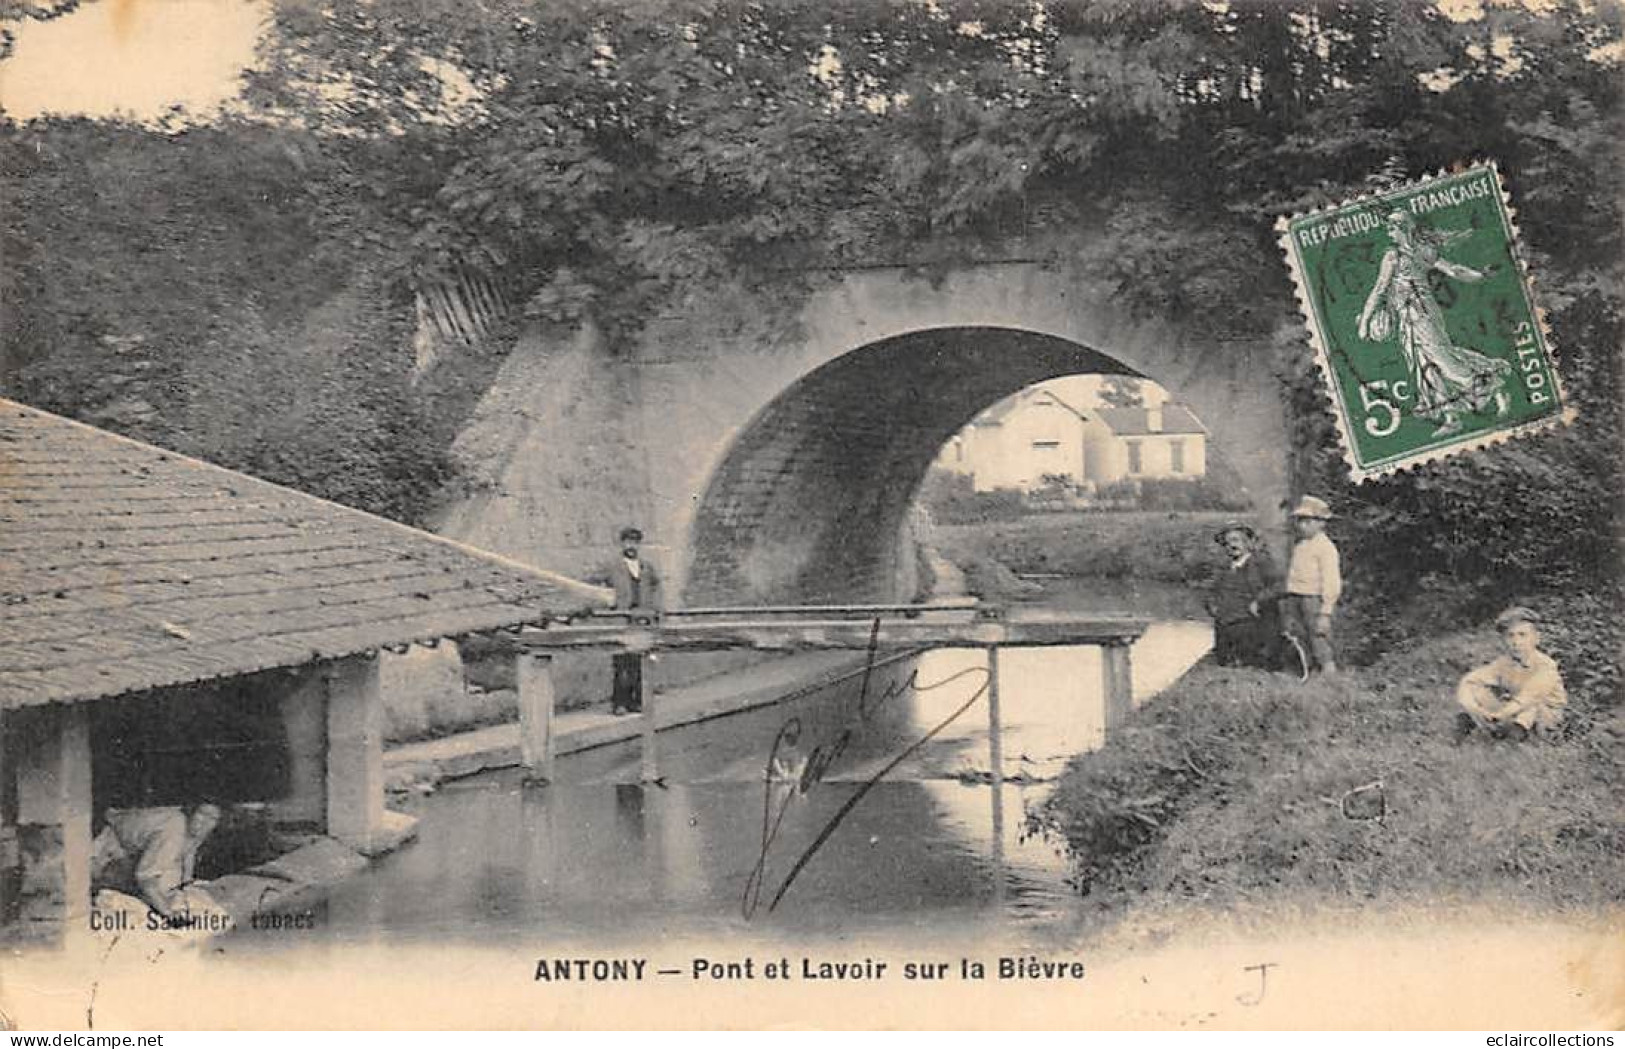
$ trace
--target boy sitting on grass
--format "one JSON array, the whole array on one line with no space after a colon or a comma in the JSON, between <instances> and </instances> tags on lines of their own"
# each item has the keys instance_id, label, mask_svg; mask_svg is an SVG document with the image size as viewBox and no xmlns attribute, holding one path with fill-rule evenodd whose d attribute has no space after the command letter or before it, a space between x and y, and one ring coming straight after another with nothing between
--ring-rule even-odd
<instances>
[{"instance_id":1,"label":"boy sitting on grass","mask_svg":"<svg viewBox=\"0 0 1625 1049\"><path fill-rule=\"evenodd\" d=\"M1462 710L1457 716L1455 736L1458 743L1479 728L1496 738L1526 739L1533 733L1547 738L1558 730L1566 702L1566 692L1556 660L1538 649L1540 616L1529 608L1515 607L1505 611L1495 620L1507 653L1488 664L1471 671L1459 681L1456 699Z\"/></svg>"}]
</instances>

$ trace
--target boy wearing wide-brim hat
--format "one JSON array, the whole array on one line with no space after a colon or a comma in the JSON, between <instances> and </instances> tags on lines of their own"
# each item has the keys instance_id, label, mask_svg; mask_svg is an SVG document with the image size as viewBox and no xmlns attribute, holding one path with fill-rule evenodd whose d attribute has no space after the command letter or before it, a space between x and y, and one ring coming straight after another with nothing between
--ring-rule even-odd
<instances>
[{"instance_id":1,"label":"boy wearing wide-brim hat","mask_svg":"<svg viewBox=\"0 0 1625 1049\"><path fill-rule=\"evenodd\" d=\"M1229 563L1214 579L1206 601L1207 610L1214 620L1214 659L1222 666L1253 666L1273 669L1278 663L1278 617L1274 599L1279 594L1280 576L1267 551L1259 543L1256 531L1243 522L1231 521L1214 533L1214 539L1229 557Z\"/></svg>"},{"instance_id":2,"label":"boy wearing wide-brim hat","mask_svg":"<svg viewBox=\"0 0 1625 1049\"><path fill-rule=\"evenodd\" d=\"M1300 640L1311 654L1317 669L1323 673L1334 673L1337 669L1332 642L1332 620L1343 586L1339 552L1325 532L1326 523L1333 515L1327 503L1318 497L1306 495L1292 508L1291 517L1296 539L1290 557L1285 584L1286 595L1281 604L1287 630Z\"/></svg>"}]
</instances>

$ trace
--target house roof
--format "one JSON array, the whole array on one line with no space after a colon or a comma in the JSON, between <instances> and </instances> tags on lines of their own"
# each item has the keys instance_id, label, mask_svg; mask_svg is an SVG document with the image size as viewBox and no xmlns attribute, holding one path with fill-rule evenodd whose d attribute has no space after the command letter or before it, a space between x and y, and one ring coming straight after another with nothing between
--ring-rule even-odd
<instances>
[{"instance_id":1,"label":"house roof","mask_svg":"<svg viewBox=\"0 0 1625 1049\"><path fill-rule=\"evenodd\" d=\"M976 416L969 425L979 427L1002 425L1004 421L1019 404L1019 396L1012 396L1003 399L985 409Z\"/></svg>"},{"instance_id":2,"label":"house roof","mask_svg":"<svg viewBox=\"0 0 1625 1049\"><path fill-rule=\"evenodd\" d=\"M1039 395L1047 398L1058 406L1073 414L1081 420L1087 421L1087 416L1085 412L1079 410L1068 401L1052 390L1048 389L1041 389L1032 394L1035 400Z\"/></svg>"},{"instance_id":3,"label":"house roof","mask_svg":"<svg viewBox=\"0 0 1625 1049\"><path fill-rule=\"evenodd\" d=\"M0 399L0 708L96 698L288 666L400 644L534 622L544 610L579 608L597 589L274 484Z\"/></svg>"},{"instance_id":4,"label":"house roof","mask_svg":"<svg viewBox=\"0 0 1625 1049\"><path fill-rule=\"evenodd\" d=\"M1004 398L979 414L971 425L981 426L1002 425L1003 421L1018 408L1023 407L1041 398L1050 401L1081 419L1087 420L1087 416L1051 390L1039 387L1026 389L1014 395Z\"/></svg>"},{"instance_id":5,"label":"house roof","mask_svg":"<svg viewBox=\"0 0 1625 1049\"><path fill-rule=\"evenodd\" d=\"M1149 428L1149 410L1143 407L1129 408L1099 407L1095 413L1119 436L1143 436L1157 434L1177 435L1204 434L1205 429L1191 412L1182 405L1170 402L1162 405L1162 426L1156 430Z\"/></svg>"}]
</instances>

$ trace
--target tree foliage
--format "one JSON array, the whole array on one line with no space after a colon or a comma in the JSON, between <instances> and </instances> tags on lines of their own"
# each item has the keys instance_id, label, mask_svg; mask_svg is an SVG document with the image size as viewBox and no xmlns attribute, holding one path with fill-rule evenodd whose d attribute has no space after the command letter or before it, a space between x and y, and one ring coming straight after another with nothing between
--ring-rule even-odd
<instances>
[{"instance_id":1,"label":"tree foliage","mask_svg":"<svg viewBox=\"0 0 1625 1049\"><path fill-rule=\"evenodd\" d=\"M74 119L0 129L0 167L7 185L0 295L6 306L0 372L7 395L373 511L411 520L423 511L447 474L447 448L457 420L436 402L437 390L411 386L410 308L392 277L392 242L406 235L344 189L355 155L281 129L235 123L173 132ZM403 161L382 168L402 180Z\"/></svg>"},{"instance_id":2,"label":"tree foliage","mask_svg":"<svg viewBox=\"0 0 1625 1049\"><path fill-rule=\"evenodd\" d=\"M446 159L432 202L417 208L412 263L424 273L469 265L517 282L533 314L569 322L589 312L607 328L634 328L661 301L740 274L879 261L937 262L979 251L1038 250L1109 280L1143 312L1204 317L1220 337L1271 332L1285 313L1271 219L1361 190L1372 177L1425 173L1480 155L1496 156L1521 189L1532 239L1539 239L1542 207L1586 211L1587 243L1564 248L1604 268L1617 264L1619 224L1586 174L1606 171L1617 157L1618 66L1591 57L1620 38L1619 9L1566 0L1531 10L1494 4L1478 22L1458 23L1424 4L1254 0L1211 6L1195 0L1015 3L844 0L815 6L784 1L532 5L524 0L343 0L318 6L284 0L249 95L261 107L343 135L405 134Z\"/></svg>"},{"instance_id":3,"label":"tree foliage","mask_svg":"<svg viewBox=\"0 0 1625 1049\"><path fill-rule=\"evenodd\" d=\"M1114 375L1104 378L1098 397L1102 403L1113 408L1130 408L1143 407L1145 403L1140 380L1132 377Z\"/></svg>"},{"instance_id":4,"label":"tree foliage","mask_svg":"<svg viewBox=\"0 0 1625 1049\"><path fill-rule=\"evenodd\" d=\"M567 326L590 317L623 349L646 319L670 305L726 292L745 302L758 282L811 284L828 267L901 261L929 272L968 258L1025 254L1108 285L1134 310L1211 331L1215 354L1235 340L1275 339L1293 428L1296 485L1328 494L1343 516L1357 578L1390 601L1419 593L1429 572L1465 581L1485 604L1534 588L1586 585L1615 555L1613 495L1621 490L1619 417L1622 227L1619 200L1621 7L1589 0L1487 3L1478 18L1459 22L1430 4L1317 0L1051 0L1035 4L976 0L622 0L611 5L585 0L278 0L241 119L185 134L72 124L9 130L9 175L31 207L7 209L8 289L21 297L4 349L24 370L13 388L84 414L137 387L159 418L145 429L184 429L188 359L300 337L295 322L347 288L367 304L334 349L405 390L397 326L416 285L471 271L499 284L531 319ZM1575 427L1357 488L1347 482L1271 228L1276 217L1483 156L1505 172L1580 422ZM397 428L350 434L345 453L438 430L390 414L433 411L415 392L374 405L356 391L340 399ZM325 357L322 374L342 387L346 370ZM142 196L127 168L163 187Z\"/></svg>"}]
</instances>

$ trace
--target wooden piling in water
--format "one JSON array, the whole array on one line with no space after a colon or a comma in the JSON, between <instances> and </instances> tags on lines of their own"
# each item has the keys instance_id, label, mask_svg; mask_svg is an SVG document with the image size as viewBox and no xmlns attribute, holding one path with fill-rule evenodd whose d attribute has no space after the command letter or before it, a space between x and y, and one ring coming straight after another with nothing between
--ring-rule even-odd
<instances>
[{"instance_id":1,"label":"wooden piling in water","mask_svg":"<svg viewBox=\"0 0 1625 1049\"><path fill-rule=\"evenodd\" d=\"M1004 840L1002 720L999 681L999 646L994 645L987 647L987 689L989 732L989 744L992 828L992 848L991 852L994 898L996 905L1002 905L1005 893L1004 874Z\"/></svg>"},{"instance_id":2,"label":"wooden piling in water","mask_svg":"<svg viewBox=\"0 0 1625 1049\"><path fill-rule=\"evenodd\" d=\"M1101 645L1102 661L1102 683L1104 706L1104 731L1108 740L1127 721L1133 710L1133 699L1131 645L1126 642L1109 642Z\"/></svg>"},{"instance_id":3,"label":"wooden piling in water","mask_svg":"<svg viewBox=\"0 0 1625 1049\"><path fill-rule=\"evenodd\" d=\"M556 749L554 731L556 691L552 673L552 660L550 656L521 650L515 656L515 665L520 727L521 761L528 775L536 779L548 781L553 780Z\"/></svg>"},{"instance_id":4,"label":"wooden piling in water","mask_svg":"<svg viewBox=\"0 0 1625 1049\"><path fill-rule=\"evenodd\" d=\"M655 703L655 694L650 682L650 676L645 665L644 673L640 674L641 684L641 747L642 751L641 758L642 767L641 778L643 782L655 782L660 778L657 745L657 733ZM640 652L639 659L645 658Z\"/></svg>"}]
</instances>

